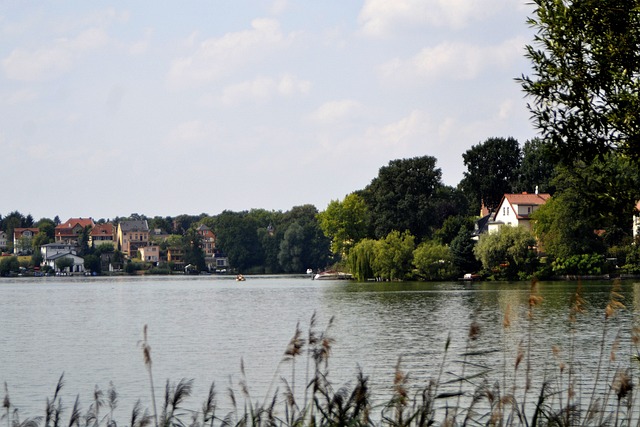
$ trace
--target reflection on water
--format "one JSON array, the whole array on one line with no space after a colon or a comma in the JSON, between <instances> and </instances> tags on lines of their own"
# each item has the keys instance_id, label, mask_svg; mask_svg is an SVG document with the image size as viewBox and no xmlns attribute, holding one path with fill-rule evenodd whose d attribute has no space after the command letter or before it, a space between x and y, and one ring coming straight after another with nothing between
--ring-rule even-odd
<instances>
[{"instance_id":1,"label":"reflection on water","mask_svg":"<svg viewBox=\"0 0 640 427\"><path fill-rule=\"evenodd\" d=\"M330 333L336 339L330 361L330 378L339 385L353 379L359 366L368 376L379 399L392 388L394 369L398 358L416 388L437 376L444 359L445 372L460 372L462 353L469 350L497 350L473 357L477 367L495 369L497 381L513 377L515 356L531 342L536 379L558 362L551 356L551 346L560 346L560 357L568 358L572 338L579 369L586 373L594 370L599 358L604 312L611 290L612 282L584 282L580 292L586 303L586 311L573 326L568 320L569 308L578 285L572 282L539 282L537 291L544 299L529 318L529 283L356 283L311 281L308 277L249 277L245 283L211 275L206 277L114 278L51 278L40 280L0 280L0 381L8 382L12 403L25 415L41 415L46 397L51 395L60 374L64 372L67 406L79 395L85 409L96 384L106 390L111 380L120 394L120 409L127 415L138 397L149 406L148 380L139 346L143 325L148 324L154 376L161 388L165 379L195 378L193 408L198 408L213 380L220 391L240 381L240 360L244 362L247 379L254 400L262 400L274 378L289 375L291 367L278 364L298 322L306 332L312 313L317 312L319 328L324 328L332 316L336 318ZM612 320L606 332L606 343L612 343L618 330L624 330L618 351L622 359L628 359L630 350L628 333L639 305L638 284L626 281L620 289L627 307ZM469 326L475 321L481 329L476 341L468 341ZM452 343L445 360L443 351L448 335ZM298 372L304 372L304 362L299 362ZM510 326L503 326L508 311Z\"/></svg>"}]
</instances>

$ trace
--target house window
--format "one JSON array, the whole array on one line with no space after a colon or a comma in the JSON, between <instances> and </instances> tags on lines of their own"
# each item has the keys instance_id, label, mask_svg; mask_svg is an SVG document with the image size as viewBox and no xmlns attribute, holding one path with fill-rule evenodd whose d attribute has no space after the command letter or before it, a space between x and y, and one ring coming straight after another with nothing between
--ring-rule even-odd
<instances>
[{"instance_id":1,"label":"house window","mask_svg":"<svg viewBox=\"0 0 640 427\"><path fill-rule=\"evenodd\" d=\"M509 213L509 207L506 207L506 214L508 217Z\"/></svg>"},{"instance_id":2,"label":"house window","mask_svg":"<svg viewBox=\"0 0 640 427\"><path fill-rule=\"evenodd\" d=\"M506 214L506 209L507 208L503 207L503 216L507 215Z\"/></svg>"}]
</instances>

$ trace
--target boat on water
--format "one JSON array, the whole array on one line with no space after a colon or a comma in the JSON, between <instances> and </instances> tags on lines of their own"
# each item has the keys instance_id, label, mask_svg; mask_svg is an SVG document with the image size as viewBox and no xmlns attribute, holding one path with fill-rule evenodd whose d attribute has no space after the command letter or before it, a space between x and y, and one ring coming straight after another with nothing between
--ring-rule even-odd
<instances>
[{"instance_id":1,"label":"boat on water","mask_svg":"<svg viewBox=\"0 0 640 427\"><path fill-rule=\"evenodd\" d=\"M237 275L235 280L238 281L244 281L247 279L241 274L239 274Z\"/></svg>"},{"instance_id":2,"label":"boat on water","mask_svg":"<svg viewBox=\"0 0 640 427\"><path fill-rule=\"evenodd\" d=\"M354 278L352 274L343 272L335 271L324 271L316 274L313 278L315 280L353 280Z\"/></svg>"}]
</instances>

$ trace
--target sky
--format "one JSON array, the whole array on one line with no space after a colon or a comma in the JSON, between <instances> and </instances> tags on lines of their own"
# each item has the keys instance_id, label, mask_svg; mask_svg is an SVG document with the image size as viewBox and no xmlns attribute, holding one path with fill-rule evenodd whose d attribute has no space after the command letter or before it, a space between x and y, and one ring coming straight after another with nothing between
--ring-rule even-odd
<instances>
[{"instance_id":1,"label":"sky","mask_svg":"<svg viewBox=\"0 0 640 427\"><path fill-rule=\"evenodd\" d=\"M534 12L526 0L334 0L312 1L272 0L194 0L181 2L67 1L4 0L0 2L0 216L16 210L35 218L72 217L115 218L137 213L152 217L262 209L283 211L310 203L322 212L333 201L366 187L391 160L429 155L435 157L445 185L457 186L465 170L462 153L491 137L515 137L521 144L536 136L521 88L514 79L531 70L523 51L534 35L525 20Z\"/></svg>"}]
</instances>

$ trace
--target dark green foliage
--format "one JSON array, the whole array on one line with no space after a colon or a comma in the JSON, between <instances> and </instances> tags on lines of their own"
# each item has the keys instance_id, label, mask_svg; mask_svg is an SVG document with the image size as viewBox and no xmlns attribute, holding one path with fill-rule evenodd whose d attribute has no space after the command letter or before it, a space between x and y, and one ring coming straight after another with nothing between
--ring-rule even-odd
<instances>
[{"instance_id":1,"label":"dark green foliage","mask_svg":"<svg viewBox=\"0 0 640 427\"><path fill-rule=\"evenodd\" d=\"M304 249L304 240L303 227L297 222L295 222L288 227L280 244L280 250L278 254L278 260L285 273L300 273L304 271L304 265L302 261L302 256Z\"/></svg>"},{"instance_id":2,"label":"dark green foliage","mask_svg":"<svg viewBox=\"0 0 640 427\"><path fill-rule=\"evenodd\" d=\"M640 156L640 50L640 0L534 0L535 12L529 23L535 31L533 43L527 47L527 56L533 67L531 76L523 76L519 81L532 102L529 106L533 116L534 124L545 140L551 142L564 161L570 164L577 159L588 161L616 150L637 160Z\"/></svg>"},{"instance_id":3,"label":"dark green foliage","mask_svg":"<svg viewBox=\"0 0 640 427\"><path fill-rule=\"evenodd\" d=\"M84 256L84 265L85 271L100 274L102 271L101 261L99 255L88 254Z\"/></svg>"},{"instance_id":4,"label":"dark green foliage","mask_svg":"<svg viewBox=\"0 0 640 427\"><path fill-rule=\"evenodd\" d=\"M575 255L565 258L558 258L553 261L552 266L553 273L557 275L600 275L608 272L606 268L606 264L604 256L596 254L584 254L580 255Z\"/></svg>"},{"instance_id":5,"label":"dark green foliage","mask_svg":"<svg viewBox=\"0 0 640 427\"><path fill-rule=\"evenodd\" d=\"M537 257L534 250L535 244L535 240L531 232L522 227L514 227L504 225L497 232L484 234L480 236L477 244L474 249L475 257L480 260L484 269L499 278L505 278L511 280L523 277L521 275L531 275L535 270L537 266Z\"/></svg>"},{"instance_id":6,"label":"dark green foliage","mask_svg":"<svg viewBox=\"0 0 640 427\"><path fill-rule=\"evenodd\" d=\"M472 273L478 271L481 265L479 261L475 257L473 250L477 241L472 239L472 232L467 228L460 228L458 234L451 242L450 247L453 265L462 273Z\"/></svg>"},{"instance_id":7,"label":"dark green foliage","mask_svg":"<svg viewBox=\"0 0 640 427\"><path fill-rule=\"evenodd\" d=\"M577 162L571 167L559 167L553 183L557 189L555 195L533 215L535 233L541 241L544 251L552 256L561 258L588 253L599 253L604 254L607 246L615 246L629 241L631 233L631 220L636 202L640 197L640 170L629 160L618 155L607 155L604 160L596 160L588 164Z\"/></svg>"},{"instance_id":8,"label":"dark green foliage","mask_svg":"<svg viewBox=\"0 0 640 427\"><path fill-rule=\"evenodd\" d=\"M485 141L474 146L463 154L464 165L468 168L460 185L470 200L473 213L479 212L482 202L488 209L496 209L503 195L511 192L516 180L521 161L521 153L518 141L511 138L490 138Z\"/></svg>"},{"instance_id":9,"label":"dark green foliage","mask_svg":"<svg viewBox=\"0 0 640 427\"><path fill-rule=\"evenodd\" d=\"M553 151L552 145L538 138L525 142L522 151L522 161L517 176L513 191L517 193L524 192L533 193L537 188L540 193L549 193L553 195L555 188L552 184L557 162L557 156Z\"/></svg>"},{"instance_id":10,"label":"dark green foliage","mask_svg":"<svg viewBox=\"0 0 640 427\"><path fill-rule=\"evenodd\" d=\"M9 256L7 257L0 257L0 276L7 276L13 273L18 273L20 265L17 256Z\"/></svg>"},{"instance_id":11,"label":"dark green foliage","mask_svg":"<svg viewBox=\"0 0 640 427\"><path fill-rule=\"evenodd\" d=\"M472 231L474 227L474 221L473 217L458 215L453 216L449 216L442 225L442 227L435 232L434 237L442 243L448 245L459 235L461 229Z\"/></svg>"},{"instance_id":12,"label":"dark green foliage","mask_svg":"<svg viewBox=\"0 0 640 427\"><path fill-rule=\"evenodd\" d=\"M249 216L247 212L243 212L237 213L229 211L225 211L216 217L214 230L216 234L218 247L228 256L230 264L235 268L241 271L245 271L257 265L261 265L264 259L257 233L258 225L254 219Z\"/></svg>"},{"instance_id":13,"label":"dark green foliage","mask_svg":"<svg viewBox=\"0 0 640 427\"><path fill-rule=\"evenodd\" d=\"M442 187L441 178L441 170L436 167L436 158L429 156L408 159L392 160L387 166L380 168L378 176L361 192L368 207L373 229L374 237L381 238L387 235L394 230L407 230L413 235L421 239L429 236L433 228L438 226L434 209L434 201L438 189Z\"/></svg>"},{"instance_id":14,"label":"dark green foliage","mask_svg":"<svg viewBox=\"0 0 640 427\"><path fill-rule=\"evenodd\" d=\"M62 257L63 258L58 258L55 263L56 269L58 271L63 272L70 268L74 265L74 261L70 258Z\"/></svg>"}]
</instances>

